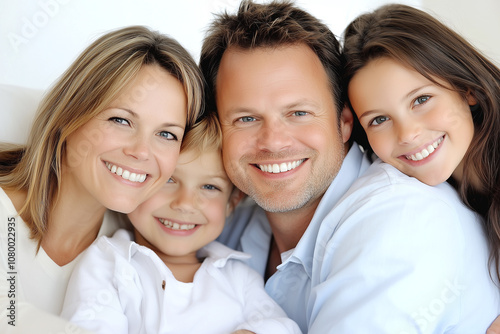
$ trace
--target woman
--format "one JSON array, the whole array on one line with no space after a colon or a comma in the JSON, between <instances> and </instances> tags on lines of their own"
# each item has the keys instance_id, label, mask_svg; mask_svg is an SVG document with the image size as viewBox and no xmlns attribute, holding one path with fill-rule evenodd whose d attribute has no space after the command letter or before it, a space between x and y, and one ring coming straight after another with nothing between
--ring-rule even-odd
<instances>
[{"instance_id":1,"label":"woman","mask_svg":"<svg viewBox=\"0 0 500 334\"><path fill-rule=\"evenodd\" d=\"M26 332L33 326L32 333L67 328L65 323L53 316L60 312L68 279L76 259L99 235L108 235L118 228L118 223L106 209L128 213L160 188L169 178L175 167L184 131L194 123L202 108L203 92L202 80L195 62L186 50L176 40L136 25L108 33L91 44L76 60L49 91L41 103L26 145L21 147L3 144L0 149L0 196L2 276L11 279L0 282L0 304L3 313L0 328Z\"/></svg>"}]
</instances>

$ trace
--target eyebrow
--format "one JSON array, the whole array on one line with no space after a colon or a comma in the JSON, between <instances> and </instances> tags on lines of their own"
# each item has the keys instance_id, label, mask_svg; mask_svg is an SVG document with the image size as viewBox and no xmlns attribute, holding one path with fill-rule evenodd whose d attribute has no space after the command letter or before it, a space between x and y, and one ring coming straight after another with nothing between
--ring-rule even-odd
<instances>
[{"instance_id":1,"label":"eyebrow","mask_svg":"<svg viewBox=\"0 0 500 334\"><path fill-rule=\"evenodd\" d=\"M289 110L298 109L306 107L311 107L315 108L319 105L313 101L312 101L305 99L299 99L301 100L290 102L292 103L285 104L282 108L281 106L281 110ZM234 115L250 113L258 113L259 110L255 108L251 107L236 107L238 108L229 109L229 113Z\"/></svg>"},{"instance_id":2,"label":"eyebrow","mask_svg":"<svg viewBox=\"0 0 500 334\"><path fill-rule=\"evenodd\" d=\"M286 105L285 108L286 109L296 109L302 107L317 107L317 103L314 102L307 99L301 99L299 100Z\"/></svg>"},{"instance_id":3,"label":"eyebrow","mask_svg":"<svg viewBox=\"0 0 500 334\"><path fill-rule=\"evenodd\" d=\"M408 93L405 98L409 98L413 95L417 93L417 92L426 88L430 86L433 86L433 84L427 84L416 88Z\"/></svg>"},{"instance_id":4,"label":"eyebrow","mask_svg":"<svg viewBox=\"0 0 500 334\"><path fill-rule=\"evenodd\" d=\"M207 175L208 178L210 178L210 180L214 180L217 179L225 183L223 184L232 185L232 182L228 179L227 175L221 174L210 174L212 175Z\"/></svg>"},{"instance_id":5,"label":"eyebrow","mask_svg":"<svg viewBox=\"0 0 500 334\"><path fill-rule=\"evenodd\" d=\"M377 109L372 109L374 110L370 110L365 112L358 117L359 121L360 120L374 113L378 113L380 111Z\"/></svg>"}]
</instances>

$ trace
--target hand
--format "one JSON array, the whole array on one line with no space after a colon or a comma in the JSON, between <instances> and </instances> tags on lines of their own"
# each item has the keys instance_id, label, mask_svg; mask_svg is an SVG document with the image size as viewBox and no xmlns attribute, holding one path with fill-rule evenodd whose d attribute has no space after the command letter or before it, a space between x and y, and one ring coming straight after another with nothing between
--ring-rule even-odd
<instances>
[{"instance_id":1,"label":"hand","mask_svg":"<svg viewBox=\"0 0 500 334\"><path fill-rule=\"evenodd\" d=\"M247 330L241 329L239 330L238 330L232 333L233 334L255 334L254 332ZM498 334L495 332L491 333L494 334ZM500 324L500 319L499 321L499 326ZM500 334L500 332L498 333Z\"/></svg>"},{"instance_id":2,"label":"hand","mask_svg":"<svg viewBox=\"0 0 500 334\"><path fill-rule=\"evenodd\" d=\"M500 317L499 315L488 329L486 333L487 334L500 334Z\"/></svg>"}]
</instances>

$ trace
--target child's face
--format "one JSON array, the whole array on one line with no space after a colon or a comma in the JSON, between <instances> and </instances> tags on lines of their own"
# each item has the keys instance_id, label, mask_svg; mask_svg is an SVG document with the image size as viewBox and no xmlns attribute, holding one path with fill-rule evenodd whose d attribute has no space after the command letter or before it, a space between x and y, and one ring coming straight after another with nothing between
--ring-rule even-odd
<instances>
[{"instance_id":1,"label":"child's face","mask_svg":"<svg viewBox=\"0 0 500 334\"><path fill-rule=\"evenodd\" d=\"M456 92L437 85L418 73L389 58L380 58L370 62L355 75L349 85L349 97L353 108L367 134L368 139L375 153L384 161L394 166L406 174L412 176L429 185L434 185L444 182L452 175L460 180L461 162L473 138L474 128L469 104L475 104L474 98L469 95L467 101Z\"/></svg>"},{"instance_id":2,"label":"child's face","mask_svg":"<svg viewBox=\"0 0 500 334\"><path fill-rule=\"evenodd\" d=\"M128 215L136 230L136 242L152 249L161 257L180 257L185 257L187 261L195 259L196 251L217 238L222 231L227 216L233 208L234 203L230 201L233 187L223 168L220 152L214 151L207 151L199 155L191 151L181 152L175 171L169 181L154 195L142 204L133 212Z\"/></svg>"}]
</instances>

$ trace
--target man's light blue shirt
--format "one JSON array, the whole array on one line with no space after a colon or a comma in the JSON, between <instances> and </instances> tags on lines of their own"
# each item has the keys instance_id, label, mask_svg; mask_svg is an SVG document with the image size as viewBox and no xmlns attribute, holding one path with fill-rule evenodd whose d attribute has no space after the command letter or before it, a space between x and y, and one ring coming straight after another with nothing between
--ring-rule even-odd
<instances>
[{"instance_id":1,"label":"man's light blue shirt","mask_svg":"<svg viewBox=\"0 0 500 334\"><path fill-rule=\"evenodd\" d=\"M500 312L499 290L490 279L488 268L488 249L480 218L464 206L453 188L447 183L434 187L430 187L401 173L390 165L377 161L372 165L355 144L348 153L338 174L323 197L309 226L295 248L282 254L282 263L277 267L277 271L266 283L266 290L299 325L304 333L450 333L485 333L487 327ZM251 254L250 265L264 276L271 238L271 230L264 212L252 200L246 200L237 210L219 240L231 247Z\"/></svg>"}]
</instances>

